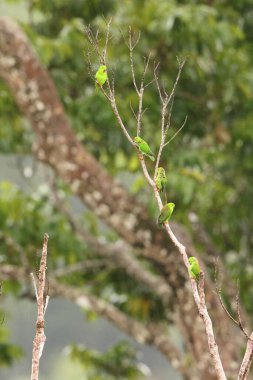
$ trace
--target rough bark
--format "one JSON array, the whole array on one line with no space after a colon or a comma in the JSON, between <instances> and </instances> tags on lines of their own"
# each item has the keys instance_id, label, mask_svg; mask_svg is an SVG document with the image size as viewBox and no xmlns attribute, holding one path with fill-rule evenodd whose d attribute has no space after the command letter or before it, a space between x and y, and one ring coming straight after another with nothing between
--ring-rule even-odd
<instances>
[{"instance_id":1,"label":"rough bark","mask_svg":"<svg viewBox=\"0 0 253 380\"><path fill-rule=\"evenodd\" d=\"M215 379L210 361L206 339L193 299L181 259L172 244L162 230L158 230L145 211L145 208L132 197L118 184L84 148L77 139L65 114L54 85L47 71L43 67L22 30L13 22L6 18L0 18L0 75L8 85L18 105L29 121L35 133L36 141L34 145L34 152L38 159L50 165L58 176L71 186L73 193L80 197L94 212L117 232L121 238L133 247L133 253L135 248L142 249L143 255L154 263L173 291L175 297L170 302L172 320L179 328L184 338L185 345L189 354L192 367L192 380L202 378L209 380ZM234 374L239 353L239 348L241 343L239 334L227 320L212 289L210 281L206 280L206 300L210 309L225 370L229 377L229 373ZM172 229L178 238L187 248L189 255L197 255L186 231L177 224L172 224Z\"/></svg>"}]
</instances>

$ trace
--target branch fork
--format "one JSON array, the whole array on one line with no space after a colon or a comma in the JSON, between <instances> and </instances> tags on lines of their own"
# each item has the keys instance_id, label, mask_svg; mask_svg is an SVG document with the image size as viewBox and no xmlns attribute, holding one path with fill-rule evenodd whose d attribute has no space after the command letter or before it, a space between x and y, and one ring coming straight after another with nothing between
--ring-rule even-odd
<instances>
[{"instance_id":1,"label":"branch fork","mask_svg":"<svg viewBox=\"0 0 253 380\"><path fill-rule=\"evenodd\" d=\"M171 124L171 117L173 106L173 102L177 85L181 75L186 59L178 59L179 68L178 73L171 92L167 93L160 85L157 71L159 66L159 63L154 66L154 79L146 85L144 83L150 60L150 53L144 63L144 67L140 85L137 85L134 66L133 52L139 41L140 34L133 43L131 27L129 27L129 44L130 64L133 84L139 100L137 114L130 105L132 112L136 120L136 136L141 135L141 124L143 112L143 99L145 88L151 83L155 81L161 104L161 135L160 144L155 165L154 175L152 179L147 169L144 157L137 152L144 176L149 184L152 188L160 211L163 206L158 189L155 184L155 180L164 147L168 145L185 126L187 120L187 116L182 125L172 138L166 142L166 136ZM204 283L204 274L201 270L198 287L195 280L190 278L190 280L193 296L200 315L204 324L212 362L218 379L221 380L227 380L223 367L218 348L215 338L211 319L208 312L205 300ZM108 78L107 84L108 94L103 88L102 91L108 100L123 132L135 149L136 147L123 122L119 113L116 103L114 89L113 92ZM246 351L238 376L238 380L246 379L253 355L253 332L249 338ZM165 222L164 227L168 235L181 255L188 272L189 264L186 248L180 243L172 231L168 222ZM240 314L238 312L238 320L237 325L241 328ZM107 36L109 35L110 23L108 23Z\"/></svg>"},{"instance_id":2,"label":"branch fork","mask_svg":"<svg viewBox=\"0 0 253 380\"><path fill-rule=\"evenodd\" d=\"M32 363L31 380L39 380L39 369L40 359L42 355L44 346L46 341L46 336L44 331L45 323L44 318L49 299L48 294L46 297L46 301L44 304L44 294L46 282L46 271L47 251L47 247L49 236L45 233L44 237L42 253L38 277L38 290L33 274L31 273L32 280L35 291L36 298L37 302L37 312L36 331L34 340L33 345L32 359Z\"/></svg>"}]
</instances>

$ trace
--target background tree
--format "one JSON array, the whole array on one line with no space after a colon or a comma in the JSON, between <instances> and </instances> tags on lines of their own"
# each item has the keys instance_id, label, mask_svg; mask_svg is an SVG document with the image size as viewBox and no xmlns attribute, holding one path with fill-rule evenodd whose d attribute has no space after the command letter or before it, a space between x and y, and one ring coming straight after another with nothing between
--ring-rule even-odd
<instances>
[{"instance_id":1,"label":"background tree","mask_svg":"<svg viewBox=\"0 0 253 380\"><path fill-rule=\"evenodd\" d=\"M113 14L112 37L108 49L109 67L114 72L118 106L123 119L132 133L136 127L131 108L136 109L139 102L132 84L128 47L123 43L128 37L128 25L132 25L133 33L141 29L142 35L134 58L137 75L142 76L143 56L151 52L151 57L160 63L161 80L166 88L172 88L177 72L176 56L189 56L175 96L170 137L179 128L187 114L188 120L184 132L167 147L161 162L168 174L169 196L177 205L176 220L188 228L204 262L212 269L211 259L218 251L232 278L240 277L242 299L247 312L251 313L251 291L249 285L252 273L250 262L252 216L249 207L253 190L248 180L252 171L251 89L252 85L249 16L249 3L214 2L205 5L199 2L157 2L151 1L127 2L123 6L115 2L52 2L38 1L30 3L30 22L23 25L29 38L54 82L69 119L66 119L51 82L47 82L47 74L42 68L34 73L11 42L24 46L25 42L13 25L6 33L6 23L1 30L1 63L0 72L5 81L1 83L1 148L4 153L14 152L21 156L33 150L37 157L51 166L57 174L57 181L47 179L48 191L27 197L10 184L3 183L1 187L1 251L5 253L2 262L27 268L34 263L34 252L41 244L41 238L45 230L54 235L50 257L51 275L59 269L59 251L65 267L78 263L78 273L63 273L60 278L66 285L81 286L84 278L89 284L89 294L111 302L111 293L124 297L124 302L116 303L115 307L143 325L150 323L156 327L168 322L178 325L185 341L187 355L194 361L200 358L206 343L201 341L198 322L193 329L192 322L196 311L191 307L192 319L187 323L187 307L192 306L185 281L185 271L162 232L156 229L152 222L157 216L157 209L139 168L136 154L126 142L103 95L94 91L94 84L89 75L82 52L89 49L83 34L83 24L91 23L105 32L104 18ZM147 141L153 141L152 149L159 144L159 124L160 110L155 87L150 89L145 99L142 132ZM226 334L231 327L221 323L217 330L228 370L233 371L233 361L241 351L236 343L227 341ZM76 221L65 203L72 193L77 194L90 209ZM187 378L194 378L192 367L189 374L183 357L166 346L167 355ZM210 303L215 321L225 317L210 287ZM213 379L207 358L201 375ZM96 265L79 270L80 262L95 259ZM175 225L176 230L188 244L185 232L179 225ZM120 178L128 192L112 180L111 176ZM171 254L166 258L158 253L166 246ZM23 113L18 110L9 88L11 88ZM147 342L154 344L154 335L145 338ZM23 74L18 70L24 63L27 69ZM97 266L102 254L107 259ZM97 239L106 235L106 244ZM17 256L17 247L26 254ZM137 261L135 255L149 259ZM33 127L34 136L27 122L27 118ZM33 87L33 80L38 81L38 87ZM102 221L107 223L106 233ZM196 366L196 379L200 376ZM135 199L142 201L141 208ZM17 243L11 245L10 237ZM13 57L13 64L6 57Z\"/></svg>"}]
</instances>

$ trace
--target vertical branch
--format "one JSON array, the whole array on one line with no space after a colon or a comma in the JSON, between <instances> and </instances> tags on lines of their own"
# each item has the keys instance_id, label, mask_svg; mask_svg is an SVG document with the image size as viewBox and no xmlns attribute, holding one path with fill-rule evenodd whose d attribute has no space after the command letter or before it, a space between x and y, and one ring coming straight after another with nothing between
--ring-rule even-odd
<instances>
[{"instance_id":1,"label":"vertical branch","mask_svg":"<svg viewBox=\"0 0 253 380\"><path fill-rule=\"evenodd\" d=\"M137 119L137 129L136 136L140 136L141 132L141 121L143 113L142 108L143 110L143 97L145 88L151 83L151 82L144 86L144 82L145 78L148 68L151 54L148 55L147 59L144 59L144 66L140 86L137 85L136 80L134 66L133 52L135 48L139 41L140 36L140 32L135 43L133 43L132 38L131 28L129 25L129 45L128 45L130 57L130 64L132 76L134 87L139 99L138 106L138 111L136 119Z\"/></svg>"},{"instance_id":2,"label":"vertical branch","mask_svg":"<svg viewBox=\"0 0 253 380\"><path fill-rule=\"evenodd\" d=\"M139 96L139 90L136 82L135 75L134 66L133 55L133 51L137 44L138 44L140 37L140 33L135 43L133 45L131 30L131 26L129 26L129 46L130 58L130 62L132 77L133 83L136 91Z\"/></svg>"},{"instance_id":3,"label":"vertical branch","mask_svg":"<svg viewBox=\"0 0 253 380\"><path fill-rule=\"evenodd\" d=\"M147 71L149 64L150 58L150 54L149 54L145 64L144 66L143 73L142 77L141 82L140 88L138 92L139 102L137 118L137 131L136 135L139 136L141 132L141 120L143 113L142 108L143 110L143 98L144 90L146 86L144 86L144 82Z\"/></svg>"},{"instance_id":4,"label":"vertical branch","mask_svg":"<svg viewBox=\"0 0 253 380\"><path fill-rule=\"evenodd\" d=\"M185 58L181 60L178 59L179 67L177 76L170 94L168 95L166 91L164 91L164 95L162 95L161 89L159 83L157 71L158 65L155 67L154 72L154 77L157 87L162 106L161 113L161 139L155 167L154 178L156 177L162 153L163 150L165 145L167 145L165 142L166 135L170 126L171 115L173 103L173 99L175 95L175 91L183 69L186 60ZM168 108L168 107L171 102L171 106L169 110L168 112ZM168 113L168 116L165 115ZM167 121L166 122L166 117L167 117Z\"/></svg>"},{"instance_id":5,"label":"vertical branch","mask_svg":"<svg viewBox=\"0 0 253 380\"><path fill-rule=\"evenodd\" d=\"M247 379L251 364L253 357L253 332L252 332L248 340L246 349L244 357L240 368L237 380L243 380Z\"/></svg>"},{"instance_id":6,"label":"vertical branch","mask_svg":"<svg viewBox=\"0 0 253 380\"><path fill-rule=\"evenodd\" d=\"M46 265L47 257L47 245L49 236L45 233L44 237L42 253L40 264L39 273L38 292L37 290L35 282L34 283L35 290L35 294L37 294L37 314L36 329L35 338L33 344L32 363L31 380L39 380L39 368L40 358L42 354L46 338L44 331L44 323L45 325L44 318L45 313L44 298L44 292L46 281L46 269L47 269ZM48 302L48 295L47 297L47 304Z\"/></svg>"},{"instance_id":7,"label":"vertical branch","mask_svg":"<svg viewBox=\"0 0 253 380\"><path fill-rule=\"evenodd\" d=\"M102 53L103 62L106 66L106 56L107 52L108 44L110 37L110 28L112 20L112 18L110 18L107 24L107 28L106 35L105 45Z\"/></svg>"}]
</instances>

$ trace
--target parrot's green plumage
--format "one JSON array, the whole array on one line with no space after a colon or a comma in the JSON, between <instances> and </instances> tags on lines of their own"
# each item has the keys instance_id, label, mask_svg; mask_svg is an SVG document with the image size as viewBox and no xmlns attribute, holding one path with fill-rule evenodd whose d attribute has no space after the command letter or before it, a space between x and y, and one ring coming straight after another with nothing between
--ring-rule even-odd
<instances>
[{"instance_id":1,"label":"parrot's green plumage","mask_svg":"<svg viewBox=\"0 0 253 380\"><path fill-rule=\"evenodd\" d=\"M198 259L196 257L192 256L188 259L190 265L189 267L189 271L190 277L197 281L199 280L200 272L201 270Z\"/></svg>"},{"instance_id":2,"label":"parrot's green plumage","mask_svg":"<svg viewBox=\"0 0 253 380\"><path fill-rule=\"evenodd\" d=\"M158 218L158 224L160 225L168 221L170 218L173 212L175 205L174 203L167 203L162 209L160 214Z\"/></svg>"},{"instance_id":3,"label":"parrot's green plumage","mask_svg":"<svg viewBox=\"0 0 253 380\"><path fill-rule=\"evenodd\" d=\"M167 183L167 179L166 174L164 168L160 167L159 166L155 180L155 183L157 188L159 192L163 192Z\"/></svg>"},{"instance_id":4,"label":"parrot's green plumage","mask_svg":"<svg viewBox=\"0 0 253 380\"><path fill-rule=\"evenodd\" d=\"M155 159L154 155L146 141L139 137L135 137L134 140L139 149L142 154L148 157L153 161L155 161Z\"/></svg>"},{"instance_id":5,"label":"parrot's green plumage","mask_svg":"<svg viewBox=\"0 0 253 380\"><path fill-rule=\"evenodd\" d=\"M105 65L101 65L95 75L96 82L101 88L104 85L107 79L107 70Z\"/></svg>"}]
</instances>

